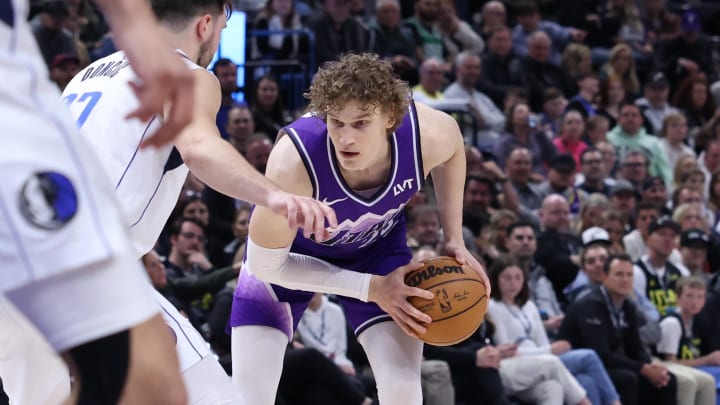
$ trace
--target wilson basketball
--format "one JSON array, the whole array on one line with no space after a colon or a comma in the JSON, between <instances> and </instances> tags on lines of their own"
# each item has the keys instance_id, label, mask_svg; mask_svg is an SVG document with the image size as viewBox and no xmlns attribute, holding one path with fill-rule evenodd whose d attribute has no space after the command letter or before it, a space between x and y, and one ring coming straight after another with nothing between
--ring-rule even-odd
<instances>
[{"instance_id":1,"label":"wilson basketball","mask_svg":"<svg viewBox=\"0 0 720 405\"><path fill-rule=\"evenodd\" d=\"M443 256L423 260L423 267L406 275L405 280L406 285L432 291L435 299L429 300L418 297L412 297L408 300L413 306L431 317L433 321L426 326L427 333L418 337L426 343L438 346L447 346L463 341L475 332L482 322L487 310L488 299L483 282L477 272L465 265L461 265L452 257Z\"/></svg>"}]
</instances>

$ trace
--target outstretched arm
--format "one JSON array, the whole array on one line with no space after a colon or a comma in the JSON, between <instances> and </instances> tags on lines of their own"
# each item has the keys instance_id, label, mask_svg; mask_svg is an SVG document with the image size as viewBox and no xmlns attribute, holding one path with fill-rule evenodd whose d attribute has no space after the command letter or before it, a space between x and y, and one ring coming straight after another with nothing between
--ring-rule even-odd
<instances>
[{"instance_id":1,"label":"outstretched arm","mask_svg":"<svg viewBox=\"0 0 720 405\"><path fill-rule=\"evenodd\" d=\"M154 114L163 115L163 111L167 109L163 126L144 142L143 146L159 146L170 142L191 121L194 96L193 77L189 68L164 38L152 11L145 0L97 0L100 5L112 28L115 40L119 48L123 49L134 71L141 80L141 83L130 83L139 101L139 107L126 118L136 118L147 122Z\"/></svg>"},{"instance_id":2,"label":"outstretched arm","mask_svg":"<svg viewBox=\"0 0 720 405\"><path fill-rule=\"evenodd\" d=\"M218 80L210 73L197 68L194 72L196 87L196 99L192 123L178 136L175 145L189 169L196 177L214 189L229 196L269 208L272 212L284 217L290 228L303 227L307 235L313 232L321 237L324 233L324 225L326 217L332 227L336 225L334 211L329 207L308 197L291 194L277 186L256 170L227 142L221 138L216 126L215 116L220 104L220 92Z\"/></svg>"},{"instance_id":3,"label":"outstretched arm","mask_svg":"<svg viewBox=\"0 0 720 405\"><path fill-rule=\"evenodd\" d=\"M462 235L462 199L464 188L466 165L463 138L456 121L449 115L417 102L417 107L420 126L424 169L431 173L447 249L449 253L461 263L465 263L478 272L484 282L487 295L490 296L490 283L481 264L466 249Z\"/></svg>"}]
</instances>

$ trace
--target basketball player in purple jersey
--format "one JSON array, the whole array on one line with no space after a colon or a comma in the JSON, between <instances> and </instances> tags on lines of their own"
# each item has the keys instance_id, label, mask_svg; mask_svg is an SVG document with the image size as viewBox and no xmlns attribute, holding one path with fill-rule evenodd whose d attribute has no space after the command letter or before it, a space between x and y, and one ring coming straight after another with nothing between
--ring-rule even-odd
<instances>
[{"instance_id":1,"label":"basketball player in purple jersey","mask_svg":"<svg viewBox=\"0 0 720 405\"><path fill-rule=\"evenodd\" d=\"M412 295L432 299L432 292L404 285L404 275L422 266L411 262L411 253L407 245L403 209L408 200L421 188L427 175L432 173L448 252L458 260L467 264L481 275L489 292L489 283L481 266L464 247L461 231L462 198L465 170L463 138L454 119L446 114L412 101L407 84L395 78L390 63L379 60L376 55L345 55L338 61L327 64L319 70L308 93L309 113L282 130L280 139L269 157L266 176L294 193L313 197L334 207L339 225L328 230L330 236L321 243L288 226L287 221L262 207L256 208L251 217L246 259L235 294L230 323L232 330L233 379L246 404L273 404L281 371L284 351L314 291L339 295L360 342L367 354L377 382L380 404L422 405L420 368L422 356L422 342L416 337L426 331L422 324L430 322L430 318L410 305L406 299Z\"/></svg>"}]
</instances>

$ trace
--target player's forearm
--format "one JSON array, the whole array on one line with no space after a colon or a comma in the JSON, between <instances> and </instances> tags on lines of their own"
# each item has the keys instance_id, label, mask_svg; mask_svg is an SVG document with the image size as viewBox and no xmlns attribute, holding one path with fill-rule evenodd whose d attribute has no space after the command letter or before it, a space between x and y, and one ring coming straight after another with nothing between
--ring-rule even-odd
<instances>
[{"instance_id":1,"label":"player's forearm","mask_svg":"<svg viewBox=\"0 0 720 405\"><path fill-rule=\"evenodd\" d=\"M183 160L188 167L191 173L204 183L219 192L237 199L255 204L266 206L269 200L269 195L274 192L278 192L281 190L252 166L227 142L216 136L196 137L192 143L179 145L180 150Z\"/></svg>"},{"instance_id":2,"label":"player's forearm","mask_svg":"<svg viewBox=\"0 0 720 405\"><path fill-rule=\"evenodd\" d=\"M247 248L247 269L260 280L291 289L339 295L356 299L367 302L371 275L340 268L322 260L304 255L290 253L290 247L275 249L264 248L254 243L252 239L248 239Z\"/></svg>"},{"instance_id":3,"label":"player's forearm","mask_svg":"<svg viewBox=\"0 0 720 405\"><path fill-rule=\"evenodd\" d=\"M433 180L440 217L446 242L454 242L459 244L463 244L462 231L462 197L464 190L465 172L466 168L464 148L462 142L462 138L458 137L457 144L452 157L442 164L432 169L431 173Z\"/></svg>"}]
</instances>

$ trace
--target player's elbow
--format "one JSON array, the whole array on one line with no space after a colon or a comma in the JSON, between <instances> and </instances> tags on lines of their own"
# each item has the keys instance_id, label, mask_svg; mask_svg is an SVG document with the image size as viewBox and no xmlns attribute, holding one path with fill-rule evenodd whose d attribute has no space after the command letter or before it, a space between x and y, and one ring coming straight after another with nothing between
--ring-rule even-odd
<instances>
[{"instance_id":1,"label":"player's elbow","mask_svg":"<svg viewBox=\"0 0 720 405\"><path fill-rule=\"evenodd\" d=\"M265 248L256 244L251 238L248 238L246 257L246 267L255 277L264 282L269 283L280 284L281 271L288 257L290 247L274 249Z\"/></svg>"}]
</instances>

